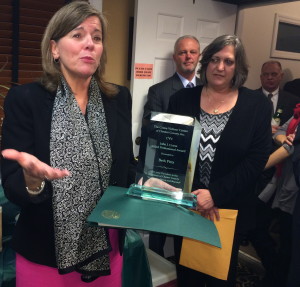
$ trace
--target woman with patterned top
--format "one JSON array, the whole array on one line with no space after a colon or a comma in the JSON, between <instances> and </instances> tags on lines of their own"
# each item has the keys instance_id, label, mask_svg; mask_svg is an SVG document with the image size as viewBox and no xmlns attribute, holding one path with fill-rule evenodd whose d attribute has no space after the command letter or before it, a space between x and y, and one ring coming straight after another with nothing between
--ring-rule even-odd
<instances>
[{"instance_id":1,"label":"woman with patterned top","mask_svg":"<svg viewBox=\"0 0 300 287\"><path fill-rule=\"evenodd\" d=\"M109 184L127 187L134 176L131 172L134 161L132 150L131 129L131 96L126 88L106 83L103 78L106 59L106 21L102 14L85 1L75 1L61 8L51 19L45 31L42 42L43 75L40 81L15 87L10 90L5 101L5 118L2 131L2 181L7 198L21 207L13 239L13 247L17 253L16 260L16 287L32 287L121 286L122 270L122 257L119 252L123 245L123 232L116 230L87 225L86 219Z\"/></svg>"},{"instance_id":2,"label":"woman with patterned top","mask_svg":"<svg viewBox=\"0 0 300 287\"><path fill-rule=\"evenodd\" d=\"M177 274L179 286L207 286L235 286L235 281L240 235L254 224L254 192L255 182L265 166L271 146L271 106L267 99L261 93L246 88L242 86L246 80L248 73L248 69L245 52L242 44L238 37L231 35L225 35L217 38L204 49L200 62L201 66L199 72L203 85L195 88L181 90L172 96L170 100L168 112L195 117L200 121L201 128L201 135L198 162L195 170L193 190L197 196L198 208L202 214L212 220L219 219L218 208L238 209L238 215L229 273L226 281L217 279L177 264ZM178 237L175 240L175 254L178 264L182 239Z\"/></svg>"}]
</instances>

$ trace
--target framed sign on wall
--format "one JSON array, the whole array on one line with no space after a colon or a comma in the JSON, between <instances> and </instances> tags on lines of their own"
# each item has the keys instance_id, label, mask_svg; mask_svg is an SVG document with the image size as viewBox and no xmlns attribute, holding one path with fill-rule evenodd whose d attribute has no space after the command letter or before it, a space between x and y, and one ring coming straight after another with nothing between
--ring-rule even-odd
<instances>
[{"instance_id":1,"label":"framed sign on wall","mask_svg":"<svg viewBox=\"0 0 300 287\"><path fill-rule=\"evenodd\" d=\"M271 57L276 58L282 58L289 59L300 60L300 20L292 17L279 14L275 13L275 17L272 42L271 49Z\"/></svg>"}]
</instances>

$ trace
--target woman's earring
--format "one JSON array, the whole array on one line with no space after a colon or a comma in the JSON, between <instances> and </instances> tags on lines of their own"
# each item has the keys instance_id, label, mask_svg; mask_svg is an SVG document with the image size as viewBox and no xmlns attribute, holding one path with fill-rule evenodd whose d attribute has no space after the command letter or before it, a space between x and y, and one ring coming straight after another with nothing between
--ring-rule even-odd
<instances>
[{"instance_id":1,"label":"woman's earring","mask_svg":"<svg viewBox=\"0 0 300 287\"><path fill-rule=\"evenodd\" d=\"M59 58L54 58L54 61L56 64L59 63Z\"/></svg>"}]
</instances>

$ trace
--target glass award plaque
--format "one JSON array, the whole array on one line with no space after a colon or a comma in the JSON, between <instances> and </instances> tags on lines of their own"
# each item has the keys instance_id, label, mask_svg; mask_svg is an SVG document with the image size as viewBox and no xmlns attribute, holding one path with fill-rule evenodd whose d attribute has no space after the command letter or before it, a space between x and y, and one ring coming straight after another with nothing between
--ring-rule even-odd
<instances>
[{"instance_id":1,"label":"glass award plaque","mask_svg":"<svg viewBox=\"0 0 300 287\"><path fill-rule=\"evenodd\" d=\"M198 153L200 137L200 125L198 121L191 117L164 113L152 112L150 120L143 123L139 156L136 178L136 183L129 187L127 194L145 199L156 200L164 202L174 203L186 207L195 208L196 204L196 196L191 193L194 171Z\"/></svg>"}]
</instances>

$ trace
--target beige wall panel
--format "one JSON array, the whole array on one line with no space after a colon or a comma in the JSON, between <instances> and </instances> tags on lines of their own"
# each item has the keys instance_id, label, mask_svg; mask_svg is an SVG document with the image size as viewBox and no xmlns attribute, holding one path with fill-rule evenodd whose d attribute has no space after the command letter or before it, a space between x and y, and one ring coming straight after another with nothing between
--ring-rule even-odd
<instances>
[{"instance_id":1,"label":"beige wall panel","mask_svg":"<svg viewBox=\"0 0 300 287\"><path fill-rule=\"evenodd\" d=\"M241 37L245 47L250 66L250 72L247 81L245 85L250 88L256 88L260 87L260 78L259 80L261 65L265 61L273 59L280 61L283 67L285 75L282 84L295 78L300 78L300 61L298 60L271 58L270 55L273 33L273 27L276 13L278 13L300 19L300 1L297 1L288 3L268 5L255 7L249 7L241 8L238 14L238 17L236 31L237 35Z\"/></svg>"},{"instance_id":2,"label":"beige wall panel","mask_svg":"<svg viewBox=\"0 0 300 287\"><path fill-rule=\"evenodd\" d=\"M107 53L108 59L106 68L105 77L107 81L126 86L129 88L131 83L127 80L128 58L128 48L129 26L129 18L134 16L134 0L103 0L103 8L102 10L108 20L108 30Z\"/></svg>"}]
</instances>

